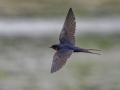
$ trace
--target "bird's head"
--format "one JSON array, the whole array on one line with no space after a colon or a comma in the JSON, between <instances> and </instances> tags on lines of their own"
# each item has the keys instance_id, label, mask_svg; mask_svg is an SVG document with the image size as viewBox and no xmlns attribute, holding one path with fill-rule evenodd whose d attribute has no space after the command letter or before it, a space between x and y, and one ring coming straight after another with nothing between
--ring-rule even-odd
<instances>
[{"instance_id":1,"label":"bird's head","mask_svg":"<svg viewBox=\"0 0 120 90\"><path fill-rule=\"evenodd\" d=\"M58 51L58 49L57 45L53 45L49 48L52 48L57 51Z\"/></svg>"}]
</instances>

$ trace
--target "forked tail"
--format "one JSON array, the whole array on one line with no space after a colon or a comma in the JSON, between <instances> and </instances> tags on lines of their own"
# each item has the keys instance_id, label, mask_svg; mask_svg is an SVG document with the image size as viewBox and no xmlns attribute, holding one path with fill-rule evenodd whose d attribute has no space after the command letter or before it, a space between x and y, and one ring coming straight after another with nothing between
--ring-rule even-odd
<instances>
[{"instance_id":1,"label":"forked tail","mask_svg":"<svg viewBox=\"0 0 120 90\"><path fill-rule=\"evenodd\" d=\"M83 48L79 51L86 53L88 53L100 55L102 54L91 52L92 51L100 51L102 50L92 49L83 49Z\"/></svg>"}]
</instances>

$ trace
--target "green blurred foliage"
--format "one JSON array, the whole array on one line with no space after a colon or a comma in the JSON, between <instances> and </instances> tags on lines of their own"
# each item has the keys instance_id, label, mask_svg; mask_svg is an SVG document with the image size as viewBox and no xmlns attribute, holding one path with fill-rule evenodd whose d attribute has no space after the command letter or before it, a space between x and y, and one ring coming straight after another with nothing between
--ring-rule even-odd
<instances>
[{"instance_id":1,"label":"green blurred foliage","mask_svg":"<svg viewBox=\"0 0 120 90\"><path fill-rule=\"evenodd\" d=\"M0 69L0 80L3 80L8 78L10 74L10 72L5 70Z\"/></svg>"},{"instance_id":2,"label":"green blurred foliage","mask_svg":"<svg viewBox=\"0 0 120 90\"><path fill-rule=\"evenodd\" d=\"M57 43L59 43L58 36L54 35L40 36L0 36L0 90L11 90L15 89L20 90L34 90L32 89L39 90L54 90L52 89L59 90L118 90L120 89L119 84L120 86L120 68L119 51L120 41L119 43L120 34L118 33L105 34L95 33L85 33L83 34L77 34L76 37L76 45L85 48L93 48L102 50L100 55L96 55L84 53L78 53L72 54L72 55L68 60L65 66L60 70L59 71L52 74L50 72L53 56L55 52L55 51L50 48L49 48L52 44Z\"/></svg>"},{"instance_id":3,"label":"green blurred foliage","mask_svg":"<svg viewBox=\"0 0 120 90\"><path fill-rule=\"evenodd\" d=\"M65 15L69 8L72 7L76 15L79 16L83 17L88 16L109 16L120 15L120 0L0 0L0 16L4 17L8 16L7 17L11 16L9 17L37 17L57 17Z\"/></svg>"}]
</instances>

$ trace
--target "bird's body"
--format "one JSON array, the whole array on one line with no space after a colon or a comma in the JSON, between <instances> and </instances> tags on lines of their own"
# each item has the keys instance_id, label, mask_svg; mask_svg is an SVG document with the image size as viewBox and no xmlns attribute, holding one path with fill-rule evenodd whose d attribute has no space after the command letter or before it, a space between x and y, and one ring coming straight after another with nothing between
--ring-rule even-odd
<instances>
[{"instance_id":1,"label":"bird's body","mask_svg":"<svg viewBox=\"0 0 120 90\"><path fill-rule=\"evenodd\" d=\"M58 71L59 69L63 67L63 66L66 62L69 57L70 57L73 52L82 52L96 54L100 55L97 53L90 52L90 50L98 51L100 50L92 49L85 49L75 46L75 38L74 33L75 35L75 30L76 24L74 15L72 9L70 8L69 10L65 21L61 32L59 38L60 44L55 44L50 47L57 51L54 56L53 59L52 67L51 69L51 73Z\"/></svg>"},{"instance_id":2,"label":"bird's body","mask_svg":"<svg viewBox=\"0 0 120 90\"><path fill-rule=\"evenodd\" d=\"M66 44L56 44L54 45L57 49L58 52L60 49L67 49L74 50L74 47L72 45Z\"/></svg>"},{"instance_id":3,"label":"bird's body","mask_svg":"<svg viewBox=\"0 0 120 90\"><path fill-rule=\"evenodd\" d=\"M56 49L53 49L57 51L64 49L73 50L73 52L82 52L80 51L84 49L68 44L55 44L54 47L55 45Z\"/></svg>"}]
</instances>

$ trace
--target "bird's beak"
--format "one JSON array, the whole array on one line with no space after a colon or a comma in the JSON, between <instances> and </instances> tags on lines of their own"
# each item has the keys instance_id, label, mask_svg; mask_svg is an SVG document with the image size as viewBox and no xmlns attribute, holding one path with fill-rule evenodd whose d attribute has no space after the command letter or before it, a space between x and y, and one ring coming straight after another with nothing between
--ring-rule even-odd
<instances>
[{"instance_id":1,"label":"bird's beak","mask_svg":"<svg viewBox=\"0 0 120 90\"><path fill-rule=\"evenodd\" d=\"M53 48L51 46L48 48Z\"/></svg>"}]
</instances>

